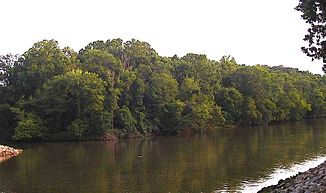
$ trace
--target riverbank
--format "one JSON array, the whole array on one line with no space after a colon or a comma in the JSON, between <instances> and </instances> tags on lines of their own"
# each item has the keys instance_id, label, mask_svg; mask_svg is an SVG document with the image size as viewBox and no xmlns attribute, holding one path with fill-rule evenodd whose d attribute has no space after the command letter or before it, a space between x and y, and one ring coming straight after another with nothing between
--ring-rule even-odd
<instances>
[{"instance_id":1,"label":"riverbank","mask_svg":"<svg viewBox=\"0 0 326 193\"><path fill-rule=\"evenodd\" d=\"M2 145L0 145L0 163L4 161L20 154L24 150L19 149L15 149L11 147Z\"/></svg>"},{"instance_id":2,"label":"riverbank","mask_svg":"<svg viewBox=\"0 0 326 193\"><path fill-rule=\"evenodd\" d=\"M305 172L297 174L297 175L291 177L284 180L280 180L277 185L274 185L266 187L257 192L260 193L268 193L289 192L310 192L314 193L321 192L326 192L326 160L325 162L314 168L312 168Z\"/></svg>"}]
</instances>

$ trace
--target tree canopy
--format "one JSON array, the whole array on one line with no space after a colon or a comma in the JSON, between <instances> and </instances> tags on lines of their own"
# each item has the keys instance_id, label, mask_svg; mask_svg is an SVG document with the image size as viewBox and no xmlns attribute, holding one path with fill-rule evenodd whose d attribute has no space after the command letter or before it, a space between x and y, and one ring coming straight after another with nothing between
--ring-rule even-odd
<instances>
[{"instance_id":1,"label":"tree canopy","mask_svg":"<svg viewBox=\"0 0 326 193\"><path fill-rule=\"evenodd\" d=\"M22 55L5 55L0 57L0 137L15 140L65 140L98 139L112 133L121 137L157 134L175 134L188 130L200 131L210 128L231 124L252 125L291 120L297 120L322 117L326 115L326 77L281 66L272 67L259 65L253 66L238 65L234 58L225 55L219 60L212 60L201 54L188 53L184 56L162 57L148 43L137 40L125 41L118 39L111 40L91 42L77 53L68 47L61 49L57 41L53 40L44 40L36 43Z\"/></svg>"}]
</instances>

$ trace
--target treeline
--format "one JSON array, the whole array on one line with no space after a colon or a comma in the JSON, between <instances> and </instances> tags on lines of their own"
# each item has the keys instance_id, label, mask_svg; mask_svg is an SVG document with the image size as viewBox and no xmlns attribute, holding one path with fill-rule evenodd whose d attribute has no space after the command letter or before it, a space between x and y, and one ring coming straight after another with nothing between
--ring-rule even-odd
<instances>
[{"instance_id":1,"label":"treeline","mask_svg":"<svg viewBox=\"0 0 326 193\"><path fill-rule=\"evenodd\" d=\"M189 54L182 57L161 57L148 43L135 40L125 41L118 39L103 41L96 41L91 43L77 53L68 47L62 49L58 46L58 42L53 40L46 40L36 43L22 55L6 55L0 57L0 135L4 138L16 140L48 140L81 139L102 137L114 132L120 136L143 135L155 133L177 133L186 130L197 130L229 124L264 124L277 121L298 120L309 118L317 118L326 115L326 77L285 67L251 66L238 65L232 57L222 57L219 61L209 60L205 55Z\"/></svg>"}]
</instances>

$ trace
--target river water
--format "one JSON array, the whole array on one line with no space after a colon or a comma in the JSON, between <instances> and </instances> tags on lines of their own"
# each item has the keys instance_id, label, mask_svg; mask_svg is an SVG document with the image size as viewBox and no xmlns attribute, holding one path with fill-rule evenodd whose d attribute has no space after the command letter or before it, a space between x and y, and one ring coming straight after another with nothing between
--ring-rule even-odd
<instances>
[{"instance_id":1,"label":"river water","mask_svg":"<svg viewBox=\"0 0 326 193\"><path fill-rule=\"evenodd\" d=\"M17 144L13 146L25 149L22 155L0 163L0 193L73 193L99 193L103 192L122 193L157 193L243 192L256 192L263 186L275 184L278 180L308 169L326 160L326 119L313 121L297 122L264 126L226 128L200 135L183 137L159 137L143 140L128 140L113 144L102 142L76 142Z\"/></svg>"}]
</instances>

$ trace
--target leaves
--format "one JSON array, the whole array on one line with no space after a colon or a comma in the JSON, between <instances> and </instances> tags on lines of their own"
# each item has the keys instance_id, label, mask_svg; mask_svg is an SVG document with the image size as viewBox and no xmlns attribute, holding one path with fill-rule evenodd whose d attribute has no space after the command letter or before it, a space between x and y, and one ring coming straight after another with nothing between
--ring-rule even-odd
<instances>
[{"instance_id":1,"label":"leaves","mask_svg":"<svg viewBox=\"0 0 326 193\"><path fill-rule=\"evenodd\" d=\"M160 57L148 43L135 40L125 42L119 38L105 41L96 41L89 44L77 53L68 47L61 49L55 40L46 40L36 43L22 56L9 55L0 57L0 76L1 80L0 93L0 121L5 128L0 130L2 136L9 136L16 140L31 140L84 139L103 136L108 132L116 132L123 135L145 134L152 133L178 133L184 130L204 130L210 127L218 127L225 124L266 124L274 121L299 120L306 118L318 118L326 115L326 81L325 76L316 75L281 66L271 67L258 65L254 66L238 65L232 56L224 56L218 61L208 59L205 55L189 53L182 57Z\"/></svg>"},{"instance_id":2,"label":"leaves","mask_svg":"<svg viewBox=\"0 0 326 193\"><path fill-rule=\"evenodd\" d=\"M46 133L46 128L44 127L44 123L42 119L32 113L26 113L22 111L21 111L19 116L20 116L18 124L12 137L13 140L19 141L23 140L24 141L29 141L33 140L42 139L45 137Z\"/></svg>"},{"instance_id":3,"label":"leaves","mask_svg":"<svg viewBox=\"0 0 326 193\"><path fill-rule=\"evenodd\" d=\"M326 63L326 2L323 0L300 0L298 5L295 9L303 14L301 16L310 26L307 31L309 33L305 35L303 40L308 42L308 46L302 47L302 51L308 56L312 58L312 60L317 59L323 59L323 62ZM325 63L323 69L326 73L326 65Z\"/></svg>"}]
</instances>

